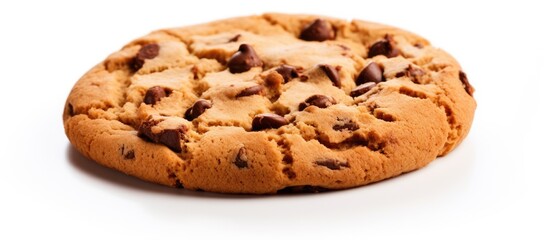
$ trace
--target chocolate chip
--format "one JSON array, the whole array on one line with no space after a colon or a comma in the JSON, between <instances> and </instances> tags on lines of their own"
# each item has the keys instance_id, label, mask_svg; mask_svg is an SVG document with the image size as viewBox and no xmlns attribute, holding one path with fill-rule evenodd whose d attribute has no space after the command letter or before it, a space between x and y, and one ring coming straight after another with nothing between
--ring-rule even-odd
<instances>
[{"instance_id":1,"label":"chocolate chip","mask_svg":"<svg viewBox=\"0 0 549 240\"><path fill-rule=\"evenodd\" d=\"M133 159L135 158L135 154L134 150L129 150L129 152L128 150L124 156L124 159L129 159L127 160Z\"/></svg>"},{"instance_id":2,"label":"chocolate chip","mask_svg":"<svg viewBox=\"0 0 549 240\"><path fill-rule=\"evenodd\" d=\"M212 107L212 104L207 100L203 99L199 99L188 109L186 111L184 115L185 119L192 121L203 113L208 109Z\"/></svg>"},{"instance_id":3,"label":"chocolate chip","mask_svg":"<svg viewBox=\"0 0 549 240\"><path fill-rule=\"evenodd\" d=\"M359 129L359 125L356 123L350 120L351 119L343 118L344 119L337 118L337 122L336 123L333 127L334 130L339 131L345 131L343 130L350 131L354 131L358 129Z\"/></svg>"},{"instance_id":4,"label":"chocolate chip","mask_svg":"<svg viewBox=\"0 0 549 240\"><path fill-rule=\"evenodd\" d=\"M360 85L367 82L371 82L378 83L384 81L383 72L382 68L377 64L377 63L373 62L368 65L360 72L355 81L357 85Z\"/></svg>"},{"instance_id":5,"label":"chocolate chip","mask_svg":"<svg viewBox=\"0 0 549 240\"><path fill-rule=\"evenodd\" d=\"M180 180L175 173L171 172L168 176L168 178L172 179L176 179L174 181L174 185L172 185L176 188L183 189L184 187Z\"/></svg>"},{"instance_id":6,"label":"chocolate chip","mask_svg":"<svg viewBox=\"0 0 549 240\"><path fill-rule=\"evenodd\" d=\"M67 109L68 107L68 113L70 117L71 115L71 117L75 115L73 105L69 103Z\"/></svg>"},{"instance_id":7,"label":"chocolate chip","mask_svg":"<svg viewBox=\"0 0 549 240\"><path fill-rule=\"evenodd\" d=\"M241 44L238 50L229 60L227 64L231 73L240 73L245 72L249 70L253 67L259 67L263 65L262 61L259 58L254 50L250 45L246 44Z\"/></svg>"},{"instance_id":8,"label":"chocolate chip","mask_svg":"<svg viewBox=\"0 0 549 240\"><path fill-rule=\"evenodd\" d=\"M154 86L154 87L149 88L146 92L143 102L146 104L150 104L153 105L155 104L163 98L167 96L171 93L171 90L163 87L158 86Z\"/></svg>"},{"instance_id":9,"label":"chocolate chip","mask_svg":"<svg viewBox=\"0 0 549 240\"><path fill-rule=\"evenodd\" d=\"M350 96L354 98L362 95L366 93L375 87L376 83L374 82L368 82L360 85L355 88L350 92Z\"/></svg>"},{"instance_id":10,"label":"chocolate chip","mask_svg":"<svg viewBox=\"0 0 549 240\"><path fill-rule=\"evenodd\" d=\"M124 144L122 144L119 149L120 155L122 155L123 156L125 160L130 160L135 159L135 154L134 150L130 149L128 150Z\"/></svg>"},{"instance_id":11,"label":"chocolate chip","mask_svg":"<svg viewBox=\"0 0 549 240\"><path fill-rule=\"evenodd\" d=\"M263 94L264 87L261 85L257 85L253 86L243 89L240 93L236 95L237 98L242 97L254 95L259 94Z\"/></svg>"},{"instance_id":12,"label":"chocolate chip","mask_svg":"<svg viewBox=\"0 0 549 240\"><path fill-rule=\"evenodd\" d=\"M236 157L234 163L239 169L246 168L248 168L248 160L246 154L246 149L243 147L241 147L238 152Z\"/></svg>"},{"instance_id":13,"label":"chocolate chip","mask_svg":"<svg viewBox=\"0 0 549 240\"><path fill-rule=\"evenodd\" d=\"M159 55L160 46L159 45L155 43L150 43L152 44L147 44L141 47L141 48L134 59L133 64L133 66L132 66L134 70L138 70L142 67L145 62L146 59L152 59Z\"/></svg>"},{"instance_id":14,"label":"chocolate chip","mask_svg":"<svg viewBox=\"0 0 549 240\"><path fill-rule=\"evenodd\" d=\"M287 167L283 169L283 173L290 179L294 179L296 176L296 174L291 168Z\"/></svg>"},{"instance_id":15,"label":"chocolate chip","mask_svg":"<svg viewBox=\"0 0 549 240\"><path fill-rule=\"evenodd\" d=\"M230 43L231 42L237 42L238 40L241 36L241 34L238 34L236 35L227 41Z\"/></svg>"},{"instance_id":16,"label":"chocolate chip","mask_svg":"<svg viewBox=\"0 0 549 240\"><path fill-rule=\"evenodd\" d=\"M292 164L293 162L293 157L290 155L284 155L283 159L281 160L286 164Z\"/></svg>"},{"instance_id":17,"label":"chocolate chip","mask_svg":"<svg viewBox=\"0 0 549 240\"><path fill-rule=\"evenodd\" d=\"M318 186L305 185L301 186L292 186L286 187L277 191L277 193L281 194L298 193L316 193L329 191L329 189L322 187Z\"/></svg>"},{"instance_id":18,"label":"chocolate chip","mask_svg":"<svg viewBox=\"0 0 549 240\"><path fill-rule=\"evenodd\" d=\"M425 73L422 69L411 67L413 66L409 66L407 70L407 75L412 78L417 78L425 74Z\"/></svg>"},{"instance_id":19,"label":"chocolate chip","mask_svg":"<svg viewBox=\"0 0 549 240\"><path fill-rule=\"evenodd\" d=\"M276 73L277 72L282 76L285 82L287 82L294 78L297 78L299 75L296 68L292 66L288 65L282 65L275 69Z\"/></svg>"},{"instance_id":20,"label":"chocolate chip","mask_svg":"<svg viewBox=\"0 0 549 240\"><path fill-rule=\"evenodd\" d=\"M153 120L148 121L144 121L140 126L138 130L138 135L151 141L157 143L163 144L169 148L173 151L178 153L182 151L180 140L184 138L184 134L188 129L184 126L174 129L164 129L157 133L152 132L152 128L158 124L158 122Z\"/></svg>"},{"instance_id":21,"label":"chocolate chip","mask_svg":"<svg viewBox=\"0 0 549 240\"><path fill-rule=\"evenodd\" d=\"M138 136L145 138L148 140L154 141L155 135L152 131L152 127L156 126L158 123L157 121L151 120L146 120L148 121L143 121L140 125L138 129Z\"/></svg>"},{"instance_id":22,"label":"chocolate chip","mask_svg":"<svg viewBox=\"0 0 549 240\"><path fill-rule=\"evenodd\" d=\"M343 162L336 159L321 159L323 160L319 160L315 161L315 164L321 166L325 167L331 170L341 170L341 168L349 168L349 166L348 162Z\"/></svg>"},{"instance_id":23,"label":"chocolate chip","mask_svg":"<svg viewBox=\"0 0 549 240\"><path fill-rule=\"evenodd\" d=\"M338 72L337 71L333 66L326 64L321 64L323 65L319 65L319 66L325 73L332 82L333 85L337 87L341 87L341 83Z\"/></svg>"},{"instance_id":24,"label":"chocolate chip","mask_svg":"<svg viewBox=\"0 0 549 240\"><path fill-rule=\"evenodd\" d=\"M394 75L398 78L405 76L406 76L412 80L413 82L418 83L419 78L426 73L422 70L423 69L413 67L412 65L409 65L405 70Z\"/></svg>"},{"instance_id":25,"label":"chocolate chip","mask_svg":"<svg viewBox=\"0 0 549 240\"><path fill-rule=\"evenodd\" d=\"M324 20L320 19L317 19L303 29L300 35L300 39L307 41L320 41L331 40L335 38L335 33L330 23Z\"/></svg>"},{"instance_id":26,"label":"chocolate chip","mask_svg":"<svg viewBox=\"0 0 549 240\"><path fill-rule=\"evenodd\" d=\"M175 182L175 187L179 189L183 189L184 187L180 180L178 179L176 179Z\"/></svg>"},{"instance_id":27,"label":"chocolate chip","mask_svg":"<svg viewBox=\"0 0 549 240\"><path fill-rule=\"evenodd\" d=\"M471 84L469 82L467 76L464 72L460 70L459 73L459 78L464 86L465 89L467 93L472 97L475 90Z\"/></svg>"},{"instance_id":28,"label":"chocolate chip","mask_svg":"<svg viewBox=\"0 0 549 240\"><path fill-rule=\"evenodd\" d=\"M299 111L302 111L309 106L315 106L321 108L326 108L337 103L336 102L332 97L330 97L323 95L316 94L309 97L303 102L299 104Z\"/></svg>"},{"instance_id":29,"label":"chocolate chip","mask_svg":"<svg viewBox=\"0 0 549 240\"><path fill-rule=\"evenodd\" d=\"M392 38L388 35L386 35L384 39L377 42L373 44L370 48L368 52L368 58L371 58L378 55L384 55L389 58L395 57L399 55L400 51L396 48L395 43Z\"/></svg>"},{"instance_id":30,"label":"chocolate chip","mask_svg":"<svg viewBox=\"0 0 549 240\"><path fill-rule=\"evenodd\" d=\"M279 115L270 113L267 113L263 114L259 114L255 116L252 122L252 129L253 131L257 131L265 129L273 128L275 129L287 124L288 124L288 121L283 117Z\"/></svg>"},{"instance_id":31,"label":"chocolate chip","mask_svg":"<svg viewBox=\"0 0 549 240\"><path fill-rule=\"evenodd\" d=\"M181 129L164 129L158 137L158 142L159 142L165 145L171 149L176 152L181 152L182 150L181 146L180 141L182 138L183 134Z\"/></svg>"}]
</instances>

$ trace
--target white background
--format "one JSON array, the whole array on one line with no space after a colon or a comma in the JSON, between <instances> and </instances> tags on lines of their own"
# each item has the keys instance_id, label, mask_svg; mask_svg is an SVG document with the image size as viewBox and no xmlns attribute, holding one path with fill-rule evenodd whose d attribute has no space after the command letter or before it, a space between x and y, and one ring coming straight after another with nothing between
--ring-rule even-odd
<instances>
[{"instance_id":1,"label":"white background","mask_svg":"<svg viewBox=\"0 0 549 240\"><path fill-rule=\"evenodd\" d=\"M341 239L476 239L480 238L547 239L549 207L547 170L549 172L547 112L549 90L548 7L527 1L485 3L481 1L472 2L374 1L225 1L219 2L203 1L124 1L65 1L1 1L0 6L0 136L0 239L109 239L113 238L156 239L205 239L212 238L265 239L322 238ZM256 14L270 11L320 14L349 19L356 18L386 23L416 32L452 54L461 62L477 92L478 107L472 129L467 139L455 151L420 170L370 186L324 194L256 197L197 193L172 189L143 182L102 167L84 158L71 147L64 134L61 116L65 99L75 81L90 68L129 41L156 29L200 23L232 16Z\"/></svg>"}]
</instances>

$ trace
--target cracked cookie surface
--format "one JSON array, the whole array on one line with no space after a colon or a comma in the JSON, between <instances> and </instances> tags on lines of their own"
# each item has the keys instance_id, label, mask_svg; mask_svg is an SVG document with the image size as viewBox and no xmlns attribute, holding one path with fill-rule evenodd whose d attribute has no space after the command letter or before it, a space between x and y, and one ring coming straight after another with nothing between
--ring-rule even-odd
<instances>
[{"instance_id":1,"label":"cracked cookie surface","mask_svg":"<svg viewBox=\"0 0 549 240\"><path fill-rule=\"evenodd\" d=\"M392 27L358 20L346 21L327 17L306 15L265 14L222 20L200 25L156 31L131 42L94 67L76 83L67 99L63 116L65 131L69 139L78 151L101 164L145 180L174 187L215 192L260 194L283 192L311 192L354 187L378 181L420 168L455 148L464 138L470 129L476 105L473 95L474 89L457 61L444 51L434 47L425 39L412 33Z\"/></svg>"}]
</instances>

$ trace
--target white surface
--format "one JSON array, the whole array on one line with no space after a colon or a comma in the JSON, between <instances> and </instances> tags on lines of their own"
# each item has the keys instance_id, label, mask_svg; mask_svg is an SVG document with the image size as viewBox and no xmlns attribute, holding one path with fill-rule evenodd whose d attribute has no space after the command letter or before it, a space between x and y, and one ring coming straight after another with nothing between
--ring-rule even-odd
<instances>
[{"instance_id":1,"label":"white surface","mask_svg":"<svg viewBox=\"0 0 549 240\"><path fill-rule=\"evenodd\" d=\"M346 238L464 239L481 238L547 239L548 193L547 121L549 56L546 6L525 1L520 4L453 3L406 1L398 2L378 1L357 6L351 1L338 0L311 4L295 1L226 1L219 3L200 1L173 3L158 1L116 3L112 1L99 2L3 1L0 5L1 126L0 239L46 238L67 239L109 239L114 236L137 239L198 238L290 239L295 238ZM99 166L85 159L71 148L64 134L61 117L64 101L74 82L91 67L132 39L159 28L205 22L225 17L260 13L269 11L317 13L336 17L372 20L401 27L418 33L452 54L460 61L477 91L475 96L479 104L471 133L459 148L425 168L387 181L351 190L311 195L248 197L179 191L143 182Z\"/></svg>"}]
</instances>

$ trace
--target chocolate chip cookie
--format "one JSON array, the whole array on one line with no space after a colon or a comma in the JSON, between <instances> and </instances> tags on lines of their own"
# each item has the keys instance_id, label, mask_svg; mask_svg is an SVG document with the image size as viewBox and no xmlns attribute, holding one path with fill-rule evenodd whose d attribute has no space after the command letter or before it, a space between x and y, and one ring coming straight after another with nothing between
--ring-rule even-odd
<instances>
[{"instance_id":1,"label":"chocolate chip cookie","mask_svg":"<svg viewBox=\"0 0 549 240\"><path fill-rule=\"evenodd\" d=\"M415 34L389 26L359 20L347 21L322 16L277 14L264 14L223 20L195 26L159 30L131 42L91 69L75 84L66 101L63 117L66 134L76 149L98 163L145 180L174 187L215 192L260 194L283 192L313 192L332 189L343 189L372 183L423 167L437 157L448 153L462 141L470 129L476 105L473 95L474 89L457 61L444 51L430 45L427 40Z\"/></svg>"}]
</instances>

